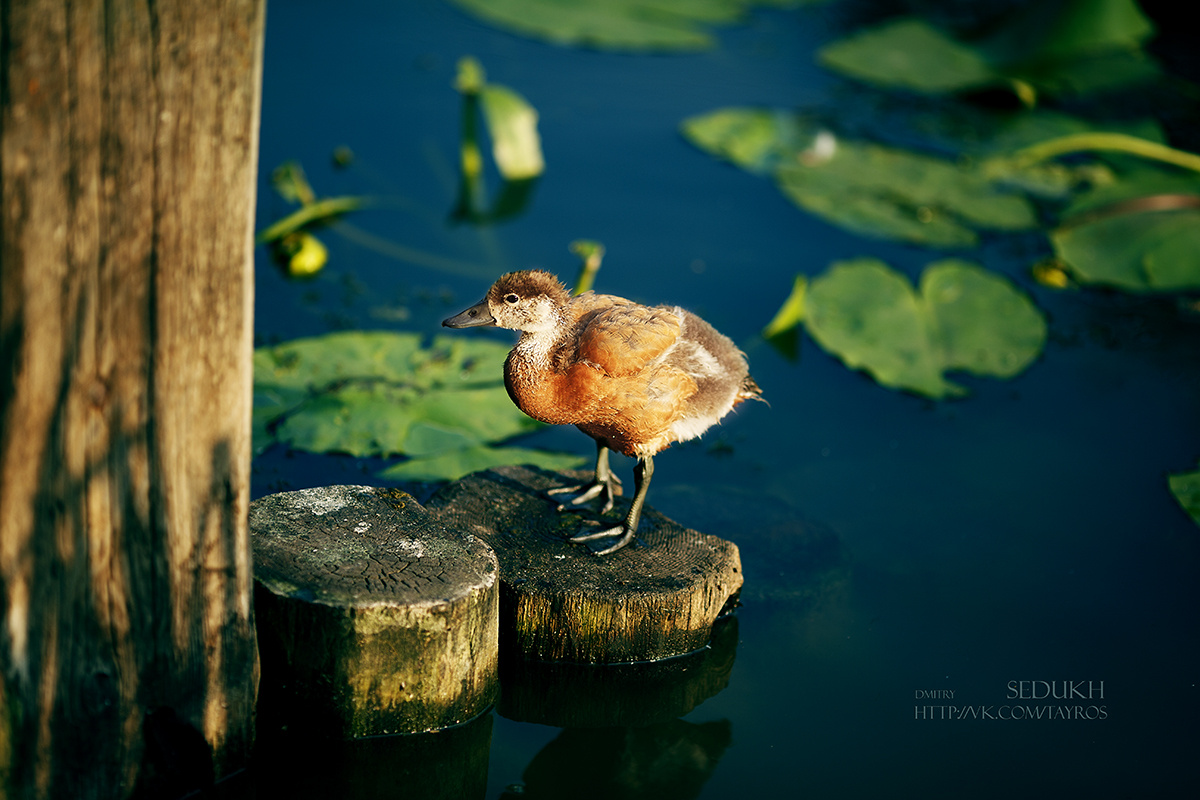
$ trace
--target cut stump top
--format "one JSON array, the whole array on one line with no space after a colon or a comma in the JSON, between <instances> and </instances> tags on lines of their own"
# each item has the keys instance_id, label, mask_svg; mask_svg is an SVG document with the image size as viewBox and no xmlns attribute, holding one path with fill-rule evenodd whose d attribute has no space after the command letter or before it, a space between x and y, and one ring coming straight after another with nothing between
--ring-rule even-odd
<instances>
[{"instance_id":1,"label":"cut stump top","mask_svg":"<svg viewBox=\"0 0 1200 800\"><path fill-rule=\"evenodd\" d=\"M251 503L250 520L257 582L256 607L264 684L260 706L280 725L304 725L327 735L346 738L436 730L463 723L479 715L494 702L498 687L498 565L492 548L472 534L448 529L404 491L356 486L332 486L271 495Z\"/></svg>"},{"instance_id":2,"label":"cut stump top","mask_svg":"<svg viewBox=\"0 0 1200 800\"><path fill-rule=\"evenodd\" d=\"M507 466L472 474L442 489L428 503L429 512L449 526L478 536L494 548L501 566L501 653L535 660L586 663L617 663L655 660L689 653L707 645L714 621L734 604L743 581L738 549L732 542L684 527L646 506L636 542L610 555L598 557L591 546L568 543L569 537L594 530L597 515L593 507L559 513L545 490L587 479L591 473L555 473L529 467ZM602 524L617 525L629 506L624 499Z\"/></svg>"},{"instance_id":3,"label":"cut stump top","mask_svg":"<svg viewBox=\"0 0 1200 800\"><path fill-rule=\"evenodd\" d=\"M282 493L263 497L252 504L250 514L256 579L276 595L343 608L361 608L390 603L407 607L451 603L495 582L496 562L487 545L438 523L416 500L403 491L360 486L333 486Z\"/></svg>"}]
</instances>

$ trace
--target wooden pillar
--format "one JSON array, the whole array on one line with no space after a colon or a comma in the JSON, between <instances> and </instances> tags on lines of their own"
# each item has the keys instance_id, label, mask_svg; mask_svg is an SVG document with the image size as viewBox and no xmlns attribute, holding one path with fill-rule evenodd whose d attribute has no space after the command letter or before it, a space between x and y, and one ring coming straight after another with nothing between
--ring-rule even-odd
<instances>
[{"instance_id":1,"label":"wooden pillar","mask_svg":"<svg viewBox=\"0 0 1200 800\"><path fill-rule=\"evenodd\" d=\"M253 277L252 242L265 0L76 0L0 0L0 796L98 798L180 789L216 778L243 764L251 747L257 675L248 530Z\"/></svg>"}]
</instances>

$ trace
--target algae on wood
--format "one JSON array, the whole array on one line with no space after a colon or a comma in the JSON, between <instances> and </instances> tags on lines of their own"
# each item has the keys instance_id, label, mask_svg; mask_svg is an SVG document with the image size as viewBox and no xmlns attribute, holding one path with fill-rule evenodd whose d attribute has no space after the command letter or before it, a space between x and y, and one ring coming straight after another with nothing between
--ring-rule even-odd
<instances>
[{"instance_id":1,"label":"algae on wood","mask_svg":"<svg viewBox=\"0 0 1200 800\"><path fill-rule=\"evenodd\" d=\"M495 555L482 540L440 526L412 497L399 490L336 486L271 495L252 503L250 521L255 558L257 612L263 661L264 714L297 715L292 722L346 738L390 733L435 730L464 722L483 712L494 700L497 687L497 565Z\"/></svg>"}]
</instances>

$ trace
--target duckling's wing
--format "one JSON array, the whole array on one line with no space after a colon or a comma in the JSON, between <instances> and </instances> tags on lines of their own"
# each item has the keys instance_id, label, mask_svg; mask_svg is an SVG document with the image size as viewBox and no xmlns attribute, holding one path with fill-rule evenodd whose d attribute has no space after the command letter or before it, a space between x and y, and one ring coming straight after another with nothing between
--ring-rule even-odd
<instances>
[{"instance_id":1,"label":"duckling's wing","mask_svg":"<svg viewBox=\"0 0 1200 800\"><path fill-rule=\"evenodd\" d=\"M651 308L615 297L600 295L591 298L590 308L581 316L577 333L576 358L597 366L610 376L621 377L637 374L675 345L681 329L681 319L666 308Z\"/></svg>"}]
</instances>

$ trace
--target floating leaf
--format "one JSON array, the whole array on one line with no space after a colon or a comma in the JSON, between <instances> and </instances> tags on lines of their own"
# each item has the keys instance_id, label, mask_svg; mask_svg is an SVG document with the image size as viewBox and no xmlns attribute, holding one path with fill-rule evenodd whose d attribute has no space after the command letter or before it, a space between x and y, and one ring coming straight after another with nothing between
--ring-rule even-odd
<instances>
[{"instance_id":1,"label":"floating leaf","mask_svg":"<svg viewBox=\"0 0 1200 800\"><path fill-rule=\"evenodd\" d=\"M1154 33L1154 26L1133 0L1066 0L1061 7L1053 24L1047 27L1036 56L1046 59L1065 59L1110 50L1134 50Z\"/></svg>"},{"instance_id":2,"label":"floating leaf","mask_svg":"<svg viewBox=\"0 0 1200 800\"><path fill-rule=\"evenodd\" d=\"M741 20L750 4L788 7L800 4L798 0L605 0L601 3L594 0L452 0L460 7L501 28L557 44L627 51L693 51L710 48L715 42L704 26L736 23Z\"/></svg>"},{"instance_id":3,"label":"floating leaf","mask_svg":"<svg viewBox=\"0 0 1200 800\"><path fill-rule=\"evenodd\" d=\"M982 42L963 42L920 19L900 18L824 46L817 54L821 64L848 76L880 86L901 88L931 94L958 92L999 84L1010 86L1026 106L1032 105L1038 92L1057 94L1108 91L1158 77L1158 67L1140 51L1140 44L1154 29L1133 0L1071 0L1048 10L1043 4L1032 4L1008 17Z\"/></svg>"},{"instance_id":4,"label":"floating leaf","mask_svg":"<svg viewBox=\"0 0 1200 800\"><path fill-rule=\"evenodd\" d=\"M877 259L862 258L852 261L835 263L825 274L812 280L805 302L805 324L809 333L821 347L837 356L851 369L863 369L884 386L909 390L935 398L965 394L965 389L942 379L942 365L930 316L905 277Z\"/></svg>"},{"instance_id":5,"label":"floating leaf","mask_svg":"<svg viewBox=\"0 0 1200 800\"><path fill-rule=\"evenodd\" d=\"M1200 177L1173 173L1151 168L1143 168L1123 175L1076 198L1063 213L1064 223L1050 234L1056 256L1079 282L1107 285L1130 291L1173 291L1200 287Z\"/></svg>"},{"instance_id":6,"label":"floating leaf","mask_svg":"<svg viewBox=\"0 0 1200 800\"><path fill-rule=\"evenodd\" d=\"M856 79L887 86L896 86L930 94L959 91L1001 81L1001 77L976 49L961 43L924 21L917 19L900 19L829 44L817 51L817 59L822 65Z\"/></svg>"},{"instance_id":7,"label":"floating leaf","mask_svg":"<svg viewBox=\"0 0 1200 800\"><path fill-rule=\"evenodd\" d=\"M938 158L865 142L840 140L833 157L809 165L800 160L776 170L776 178L781 188L795 203L855 232L942 247L971 246L978 240L972 227L1008 230L1036 228L1037 220L1031 204L1022 196L998 190L981 172Z\"/></svg>"},{"instance_id":8,"label":"floating leaf","mask_svg":"<svg viewBox=\"0 0 1200 800\"><path fill-rule=\"evenodd\" d=\"M1012 70L1012 74L1039 86L1046 93L1057 95L1083 95L1114 91L1153 81L1161 77L1161 71L1155 62L1139 51L1118 51L1077 57L1068 60L1022 66Z\"/></svg>"},{"instance_id":9,"label":"floating leaf","mask_svg":"<svg viewBox=\"0 0 1200 800\"><path fill-rule=\"evenodd\" d=\"M753 169L769 172L783 192L797 205L855 233L941 247L971 247L978 241L975 229L1020 230L1036 227L1037 221L1033 207L1025 197L1001 187L972 162L964 164L868 142L844 139L797 118L757 109L724 109L684 121L683 134L699 147Z\"/></svg>"},{"instance_id":10,"label":"floating leaf","mask_svg":"<svg viewBox=\"0 0 1200 800\"><path fill-rule=\"evenodd\" d=\"M490 445L536 429L541 425L514 407L502 383L502 366L508 347L488 340L459 337L435 337L427 347L417 333L344 332L257 349L255 355L254 447L257 452L276 441L314 452L339 452L359 456L402 454L419 459L441 459L442 469L458 460L454 453L491 450ZM522 451L507 449L509 456Z\"/></svg>"},{"instance_id":11,"label":"floating leaf","mask_svg":"<svg viewBox=\"0 0 1200 800\"><path fill-rule=\"evenodd\" d=\"M1009 378L1026 368L1042 350L1046 339L1046 322L1031 301L1005 279L968 262L952 259L931 263L922 276L919 295L905 277L877 259L863 258L834 264L826 273L812 280L804 300L804 325L816 342L854 369L863 369L884 386L912 391L937 399L963 395L966 389L944 379L944 371L966 370L979 375Z\"/></svg>"},{"instance_id":12,"label":"floating leaf","mask_svg":"<svg viewBox=\"0 0 1200 800\"><path fill-rule=\"evenodd\" d=\"M579 468L587 460L578 456L517 447L495 447L476 446L445 452L427 457L414 458L394 465L379 473L380 477L392 480L409 480L434 481L453 480L470 473L506 464L531 464L537 467L556 471Z\"/></svg>"},{"instance_id":13,"label":"floating leaf","mask_svg":"<svg viewBox=\"0 0 1200 800\"><path fill-rule=\"evenodd\" d=\"M810 125L804 124L794 113L780 110L745 108L726 108L685 119L681 126L682 134L697 147L756 174L769 174L782 160L793 158L811 143L819 132Z\"/></svg>"},{"instance_id":14,"label":"floating leaf","mask_svg":"<svg viewBox=\"0 0 1200 800\"><path fill-rule=\"evenodd\" d=\"M963 260L945 259L928 265L920 280L921 295L934 317L943 351L943 368L947 370L965 370L977 375L1010 378L1024 370L1040 354L1047 337L1047 326L1042 315L1027 297L1015 289L1007 279Z\"/></svg>"},{"instance_id":15,"label":"floating leaf","mask_svg":"<svg viewBox=\"0 0 1200 800\"><path fill-rule=\"evenodd\" d=\"M1172 291L1200 288L1200 207L1168 211L1152 211L1116 214L1083 224L1059 228L1050 234L1057 257L1069 267L1073 277L1080 282L1102 284L1131 291Z\"/></svg>"},{"instance_id":16,"label":"floating leaf","mask_svg":"<svg viewBox=\"0 0 1200 800\"><path fill-rule=\"evenodd\" d=\"M1187 512L1196 523L1200 526L1200 470L1192 472L1168 475L1169 488L1182 508Z\"/></svg>"}]
</instances>

